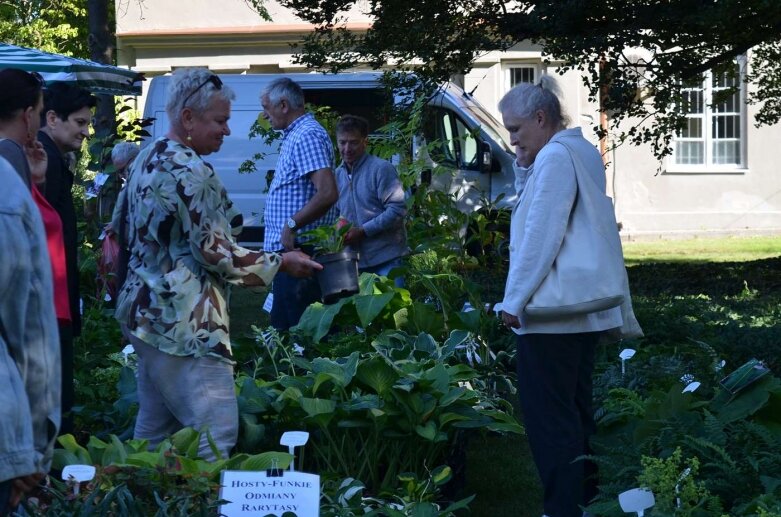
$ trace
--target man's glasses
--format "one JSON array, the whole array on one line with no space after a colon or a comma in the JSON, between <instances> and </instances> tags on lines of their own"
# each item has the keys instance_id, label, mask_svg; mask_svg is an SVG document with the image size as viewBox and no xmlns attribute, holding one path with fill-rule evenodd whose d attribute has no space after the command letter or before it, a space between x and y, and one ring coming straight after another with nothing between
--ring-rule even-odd
<instances>
[{"instance_id":1,"label":"man's glasses","mask_svg":"<svg viewBox=\"0 0 781 517\"><path fill-rule=\"evenodd\" d=\"M223 83L220 78L216 75L210 75L209 77L189 94L187 96L182 104L182 108L186 107L188 102L192 96L208 83L212 84L216 90L222 90Z\"/></svg>"}]
</instances>

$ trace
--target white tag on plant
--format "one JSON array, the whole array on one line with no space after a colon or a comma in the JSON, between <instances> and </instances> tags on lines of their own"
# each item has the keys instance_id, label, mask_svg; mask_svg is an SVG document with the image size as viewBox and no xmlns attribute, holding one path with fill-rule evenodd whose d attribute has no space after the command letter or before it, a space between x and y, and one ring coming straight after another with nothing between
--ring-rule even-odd
<instances>
[{"instance_id":1,"label":"white tag on plant","mask_svg":"<svg viewBox=\"0 0 781 517\"><path fill-rule=\"evenodd\" d=\"M273 293L270 292L267 296L264 303L262 309L266 312L270 314L273 306Z\"/></svg>"},{"instance_id":2,"label":"white tag on plant","mask_svg":"<svg viewBox=\"0 0 781 517\"><path fill-rule=\"evenodd\" d=\"M619 494L618 498L621 508L625 512L636 512L639 517L643 516L645 510L655 505L655 500L653 492L644 488L634 488Z\"/></svg>"},{"instance_id":3,"label":"white tag on plant","mask_svg":"<svg viewBox=\"0 0 781 517\"><path fill-rule=\"evenodd\" d=\"M69 465L64 467L62 471L62 480L68 482L73 482L73 491L74 495L78 495L80 490L80 483L92 480L95 476L96 468L90 465L77 464L73 465Z\"/></svg>"},{"instance_id":4,"label":"white tag on plant","mask_svg":"<svg viewBox=\"0 0 781 517\"><path fill-rule=\"evenodd\" d=\"M309 437L309 433L304 431L289 431L282 434L280 440L280 444L288 447L288 451L291 456L293 456L293 460L290 464L290 470L295 471L294 465L295 461L295 455L294 451L295 447L305 445L307 442Z\"/></svg>"},{"instance_id":5,"label":"white tag on plant","mask_svg":"<svg viewBox=\"0 0 781 517\"><path fill-rule=\"evenodd\" d=\"M622 377L625 373L625 362L630 359L635 355L636 351L632 349L627 348L622 350L619 355L621 362L621 369Z\"/></svg>"},{"instance_id":6,"label":"white tag on plant","mask_svg":"<svg viewBox=\"0 0 781 517\"><path fill-rule=\"evenodd\" d=\"M693 392L700 387L701 383L697 381L693 381L688 384L682 391L682 393Z\"/></svg>"},{"instance_id":7,"label":"white tag on plant","mask_svg":"<svg viewBox=\"0 0 781 517\"><path fill-rule=\"evenodd\" d=\"M80 464L66 465L62 471L62 481L70 481L83 482L92 480L95 476L96 470L95 466Z\"/></svg>"}]
</instances>

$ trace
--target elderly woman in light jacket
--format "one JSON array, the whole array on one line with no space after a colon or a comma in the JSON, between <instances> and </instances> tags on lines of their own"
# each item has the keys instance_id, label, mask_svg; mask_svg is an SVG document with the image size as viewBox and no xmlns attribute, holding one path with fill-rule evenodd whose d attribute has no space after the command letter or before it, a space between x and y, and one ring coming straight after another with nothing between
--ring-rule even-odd
<instances>
[{"instance_id":1,"label":"elderly woman in light jacket","mask_svg":"<svg viewBox=\"0 0 781 517\"><path fill-rule=\"evenodd\" d=\"M589 438L595 431L592 408L592 377L595 349L602 333L624 327L624 311L618 306L592 312L542 318L529 315L530 302L554 267L565 267L556 261L570 225L593 223L581 221L582 211L575 209L576 200L582 205L584 192L579 192L578 176L588 178L588 184L580 187L593 189L608 206L599 216L612 234L609 239L616 245L618 238L612 207L605 197L605 173L602 159L595 147L584 138L580 128L567 129L567 120L561 109L556 80L544 75L539 84L519 84L500 101L499 108L516 150L517 184L523 188L511 222L511 243L510 264L502 308L502 320L519 335L517 361L519 394L531 450L544 488L544 512L549 517L581 517L582 508L596 495L596 468L589 462L574 460L589 451ZM625 275L618 242L618 267L617 275ZM590 286L572 285L563 289L586 288Z\"/></svg>"},{"instance_id":2,"label":"elderly woman in light jacket","mask_svg":"<svg viewBox=\"0 0 781 517\"><path fill-rule=\"evenodd\" d=\"M128 274L118 296L116 313L139 357L138 380L139 410L134 435L154 445L186 425L203 431L199 452L203 458L214 458L206 437L208 429L221 455L227 455L237 440L238 414L234 384L228 309L230 286L266 288L278 270L296 276L307 276L322 267L299 250L281 254L255 251L238 246L235 237L240 228L241 215L233 205L215 171L202 157L219 150L230 130L228 124L233 91L206 69L178 69L170 79L166 111L171 125L166 135L148 144L131 164L125 193L116 208L113 226L119 228L118 221L127 203L126 234L130 254Z\"/></svg>"}]
</instances>

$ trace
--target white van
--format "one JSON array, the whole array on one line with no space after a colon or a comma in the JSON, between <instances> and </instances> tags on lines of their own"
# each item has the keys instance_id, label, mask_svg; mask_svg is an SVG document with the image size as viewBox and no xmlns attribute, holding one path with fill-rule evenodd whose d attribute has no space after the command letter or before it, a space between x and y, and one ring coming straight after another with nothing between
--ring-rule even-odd
<instances>
[{"instance_id":1,"label":"white van","mask_svg":"<svg viewBox=\"0 0 781 517\"><path fill-rule=\"evenodd\" d=\"M236 97L231 106L230 136L226 137L220 151L206 157L222 180L230 197L243 214L245 230L241 241L261 242L267 173L274 170L278 156L279 141L267 147L260 138L249 139L249 131L261 112L259 94L266 84L283 75L296 81L304 89L306 102L330 107L340 114L350 113L368 118L372 132L387 121L381 119L385 96L380 80L380 72L330 74L272 74L220 75L220 79L234 90ZM482 208L482 200L496 200L500 194L506 194L499 203L499 207L510 207L515 200L513 165L514 157L507 132L496 119L471 96L455 85L446 83L429 102L423 137L430 142L438 141L441 145L429 155L439 160L436 164L455 171L452 175L438 175L432 180L435 187L455 193L463 210L472 211ZM167 86L171 76L159 76L152 79L145 104L144 118L153 117L155 121L149 130L153 139L163 136L169 127L165 107ZM266 155L256 164L257 174L239 174L239 166L257 153Z\"/></svg>"}]
</instances>

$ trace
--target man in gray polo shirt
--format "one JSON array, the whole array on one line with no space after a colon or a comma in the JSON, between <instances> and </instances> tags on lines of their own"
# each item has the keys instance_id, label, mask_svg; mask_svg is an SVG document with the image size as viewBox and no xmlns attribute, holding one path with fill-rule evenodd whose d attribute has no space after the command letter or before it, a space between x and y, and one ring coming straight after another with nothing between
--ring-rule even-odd
<instances>
[{"instance_id":1,"label":"man in gray polo shirt","mask_svg":"<svg viewBox=\"0 0 781 517\"><path fill-rule=\"evenodd\" d=\"M339 121L336 128L337 144L343 161L336 171L336 178L339 191L338 207L341 215L353 224L346 236L346 243L360 254L359 271L374 273L385 276L401 263L401 258L408 253L404 220L406 213L405 194L396 170L391 163L367 153L368 123L364 118L346 114ZM402 280L399 276L396 284L401 284Z\"/></svg>"}]
</instances>

